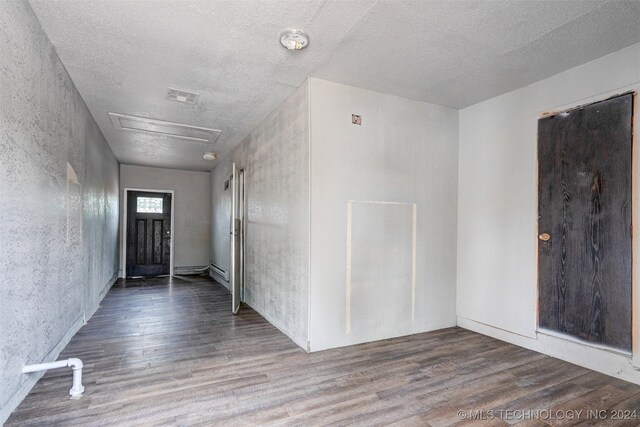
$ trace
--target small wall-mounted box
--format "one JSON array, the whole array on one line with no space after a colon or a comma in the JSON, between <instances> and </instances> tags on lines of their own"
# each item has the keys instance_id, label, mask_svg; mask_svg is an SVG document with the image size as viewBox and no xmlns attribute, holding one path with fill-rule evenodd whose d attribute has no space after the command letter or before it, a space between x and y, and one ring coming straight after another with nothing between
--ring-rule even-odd
<instances>
[{"instance_id":1,"label":"small wall-mounted box","mask_svg":"<svg viewBox=\"0 0 640 427\"><path fill-rule=\"evenodd\" d=\"M361 126L360 125L362 124L362 119L360 115L358 115L352 114L352 124Z\"/></svg>"}]
</instances>

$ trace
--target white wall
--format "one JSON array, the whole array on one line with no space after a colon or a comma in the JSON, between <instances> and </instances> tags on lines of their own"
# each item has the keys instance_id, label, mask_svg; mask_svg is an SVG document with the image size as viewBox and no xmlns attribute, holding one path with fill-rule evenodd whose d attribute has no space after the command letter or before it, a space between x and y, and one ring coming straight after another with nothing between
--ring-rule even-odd
<instances>
[{"instance_id":1,"label":"white wall","mask_svg":"<svg viewBox=\"0 0 640 427\"><path fill-rule=\"evenodd\" d=\"M225 181L230 180L231 172L231 164L243 149L241 145L235 151L226 158L219 161L211 172L211 221L212 225L211 230L211 247L210 264L214 265L225 272L224 276L219 274L213 274L212 277L229 289L230 267L230 225L232 188L230 183L228 189L224 189Z\"/></svg>"},{"instance_id":2,"label":"white wall","mask_svg":"<svg viewBox=\"0 0 640 427\"><path fill-rule=\"evenodd\" d=\"M206 172L197 172L127 165L120 165L120 198L121 202L120 217L123 225L124 201L124 188L167 190L173 190L174 218L174 227L172 234L174 249L174 270L187 272L209 266L210 248L211 218L211 187L210 174ZM121 241L121 250L120 275L123 276L126 263L122 258L126 240L123 234Z\"/></svg>"},{"instance_id":3,"label":"white wall","mask_svg":"<svg viewBox=\"0 0 640 427\"><path fill-rule=\"evenodd\" d=\"M602 99L631 89L638 90L640 79L640 45L636 45L523 88L469 107L460 111L460 134L457 267L457 312L459 325L564 359L572 362L635 382L640 382L640 373L632 368L631 359L611 352L537 333L536 306L537 302L536 231L537 189L535 180L537 132L537 119L543 112L565 108ZM634 280L636 317L638 312L640 267L639 245L635 243ZM634 179L634 224L638 230L638 145L636 140ZM638 359L638 320L637 316L634 350ZM636 103L636 124L638 111Z\"/></svg>"},{"instance_id":4,"label":"white wall","mask_svg":"<svg viewBox=\"0 0 640 427\"><path fill-rule=\"evenodd\" d=\"M224 182L231 174L231 166L233 162L245 170L246 226L245 248L245 300L248 304L300 346L306 349L308 337L309 193L309 115L308 84L306 82L298 88L259 125L251 132L233 152L218 161L212 172L212 234L213 244L212 263L229 272L230 190L224 191Z\"/></svg>"},{"instance_id":5,"label":"white wall","mask_svg":"<svg viewBox=\"0 0 640 427\"><path fill-rule=\"evenodd\" d=\"M455 325L457 165L458 161L458 114L455 110L311 78L311 256L310 345L312 351L437 329ZM351 124L351 113L362 115L362 127Z\"/></svg>"}]
</instances>

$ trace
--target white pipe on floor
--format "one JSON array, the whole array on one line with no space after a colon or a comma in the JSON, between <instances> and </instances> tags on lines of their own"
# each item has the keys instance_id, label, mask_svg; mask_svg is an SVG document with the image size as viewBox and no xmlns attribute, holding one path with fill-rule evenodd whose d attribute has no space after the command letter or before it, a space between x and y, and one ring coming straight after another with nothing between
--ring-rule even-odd
<instances>
[{"instance_id":1,"label":"white pipe on floor","mask_svg":"<svg viewBox=\"0 0 640 427\"><path fill-rule=\"evenodd\" d=\"M22 373L30 373L65 367L71 367L73 371L73 382L69 394L73 397L77 397L81 396L85 389L82 383L82 372L83 364L81 360L76 358L70 358L70 359L38 364L23 366Z\"/></svg>"}]
</instances>

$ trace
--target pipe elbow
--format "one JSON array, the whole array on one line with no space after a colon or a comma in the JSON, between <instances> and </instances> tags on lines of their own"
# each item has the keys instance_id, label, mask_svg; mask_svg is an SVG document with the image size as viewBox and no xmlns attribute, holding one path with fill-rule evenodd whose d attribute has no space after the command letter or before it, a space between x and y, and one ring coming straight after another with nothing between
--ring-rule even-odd
<instances>
[{"instance_id":1,"label":"pipe elbow","mask_svg":"<svg viewBox=\"0 0 640 427\"><path fill-rule=\"evenodd\" d=\"M74 370L83 368L83 363L80 359L76 358L71 358L67 360L67 366L70 367Z\"/></svg>"}]
</instances>

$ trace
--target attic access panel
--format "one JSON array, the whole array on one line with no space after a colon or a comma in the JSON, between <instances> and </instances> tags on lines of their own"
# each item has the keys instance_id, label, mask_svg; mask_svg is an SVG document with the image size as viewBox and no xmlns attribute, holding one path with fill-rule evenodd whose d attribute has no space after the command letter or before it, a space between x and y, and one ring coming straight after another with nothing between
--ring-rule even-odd
<instances>
[{"instance_id":1,"label":"attic access panel","mask_svg":"<svg viewBox=\"0 0 640 427\"><path fill-rule=\"evenodd\" d=\"M184 124L161 120L115 113L109 113L113 125L116 130L127 131L136 131L171 137L208 144L214 144L221 133L221 130Z\"/></svg>"}]
</instances>

